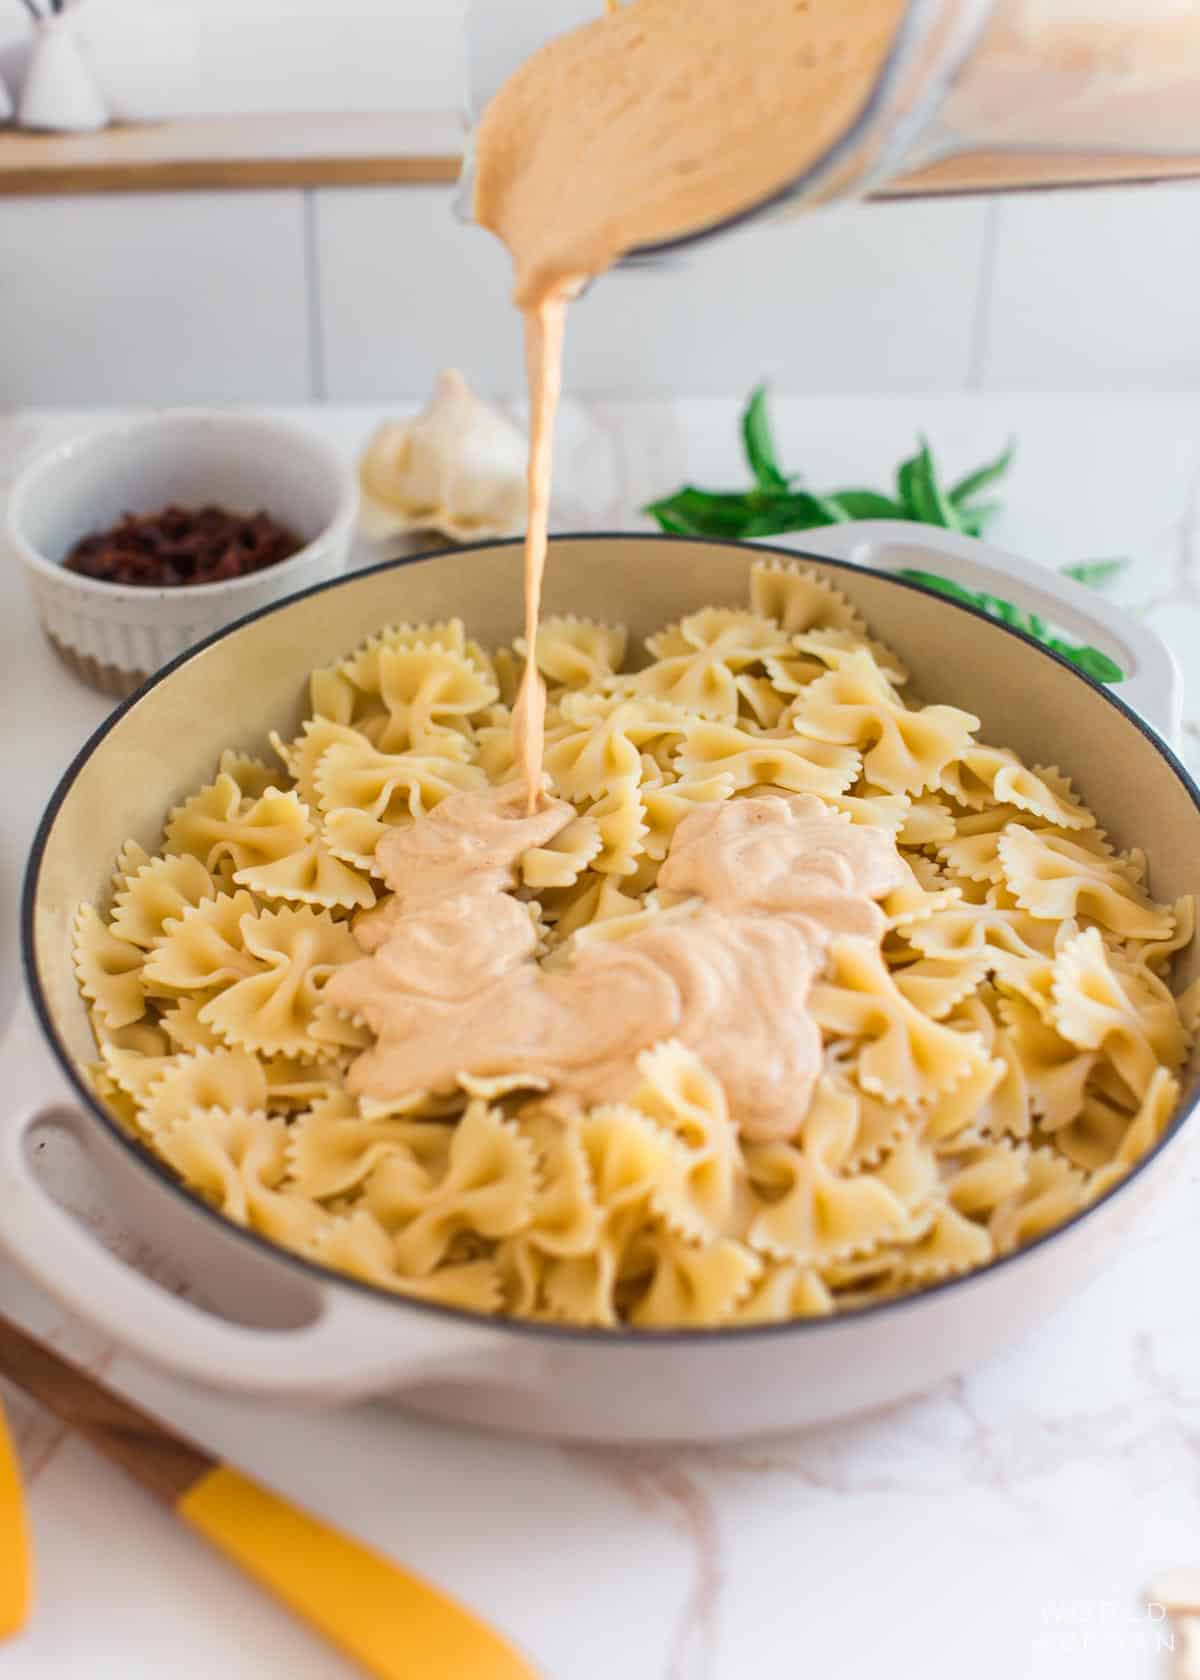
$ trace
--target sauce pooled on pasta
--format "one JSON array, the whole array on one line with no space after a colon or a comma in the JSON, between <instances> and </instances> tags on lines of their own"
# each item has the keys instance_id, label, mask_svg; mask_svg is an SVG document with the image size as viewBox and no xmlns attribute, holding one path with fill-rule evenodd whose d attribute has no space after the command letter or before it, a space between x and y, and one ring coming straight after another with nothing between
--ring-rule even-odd
<instances>
[{"instance_id":1,"label":"sauce pooled on pasta","mask_svg":"<svg viewBox=\"0 0 1200 1680\"><path fill-rule=\"evenodd\" d=\"M658 884L679 902L621 937L580 944L569 967L549 973L536 960L537 932L526 907L513 894L521 854L552 839L575 815L572 805L551 799L525 814L520 786L511 784L482 793L455 794L413 825L394 829L380 841L376 857L395 896L360 920L355 931L370 956L333 974L325 993L338 1009L363 1017L378 1040L351 1068L348 1087L357 1094L399 1104L455 1090L458 1077L511 1079L511 1088L548 1090L586 1106L629 1097L639 1078L634 1060L641 1051L671 1038L697 1051L724 1087L740 1129L749 1139L787 1137L803 1119L821 1066L821 1035L806 1006L831 941L852 935L879 942L885 918L875 902L909 877L889 832L854 825L810 795L756 797L699 807L676 829Z\"/></svg>"}]
</instances>

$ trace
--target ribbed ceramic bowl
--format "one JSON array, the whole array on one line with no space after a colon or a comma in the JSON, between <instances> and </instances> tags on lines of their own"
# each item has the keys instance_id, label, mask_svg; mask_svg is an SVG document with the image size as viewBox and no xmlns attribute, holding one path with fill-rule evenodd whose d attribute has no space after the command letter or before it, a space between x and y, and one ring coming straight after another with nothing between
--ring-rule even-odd
<instances>
[{"instance_id":1,"label":"ribbed ceramic bowl","mask_svg":"<svg viewBox=\"0 0 1200 1680\"><path fill-rule=\"evenodd\" d=\"M56 651L84 682L121 698L181 652L249 612L339 574L344 568L354 528L358 494L353 472L331 445L301 427L265 417L213 411L170 411L90 431L55 447L33 461L15 482L7 506L4 531L9 551L25 569L46 634ZM262 509L297 532L306 546L281 564L228 582L160 589L109 584L65 570L60 562L83 535L113 526L124 513L149 514L172 503L193 507L213 503L244 514Z\"/></svg>"},{"instance_id":2,"label":"ribbed ceramic bowl","mask_svg":"<svg viewBox=\"0 0 1200 1680\"><path fill-rule=\"evenodd\" d=\"M287 735L299 726L309 672L389 622L462 616L484 644L504 643L520 630L521 547L497 543L363 572L258 614L163 672L100 730L64 777L38 832L27 878L23 940L30 1008L0 1051L0 1086L13 1110L0 1130L0 1244L65 1305L144 1357L216 1387L336 1401L398 1393L439 1415L508 1430L593 1440L716 1438L784 1430L892 1401L969 1366L1060 1307L1123 1246L1137 1213L1181 1168L1194 1084L1165 1138L1120 1186L1063 1227L972 1275L858 1312L761 1328L621 1334L490 1319L413 1302L319 1268L224 1220L138 1147L94 1099L83 1070L95 1053L71 963L71 922L77 903L105 896L116 851L129 836L154 847L166 808L209 776L221 749L261 750L272 726ZM822 540L846 558L814 561L905 660L923 697L965 706L982 718L985 738L1069 771L1117 843L1147 849L1155 893L1166 901L1200 888L1200 793L1147 716L1169 733L1178 700L1169 656L1153 636L1075 586L966 540L887 525L844 529ZM614 537L556 540L550 556L546 610L622 619L639 638L705 603L743 604L756 549L688 540ZM130 1231L191 1282L194 1300L178 1299L114 1257L45 1193L31 1166L31 1141L51 1142L64 1127L109 1177L111 1202ZM1130 706L1030 640L975 611L886 574L915 565L1009 596L1105 648L1128 671ZM1179 978L1192 979L1200 964L1190 953Z\"/></svg>"}]
</instances>

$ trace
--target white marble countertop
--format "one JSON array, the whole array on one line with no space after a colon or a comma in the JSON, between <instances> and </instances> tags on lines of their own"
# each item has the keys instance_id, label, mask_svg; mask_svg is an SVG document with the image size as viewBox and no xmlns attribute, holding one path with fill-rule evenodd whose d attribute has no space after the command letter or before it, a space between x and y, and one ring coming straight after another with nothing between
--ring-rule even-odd
<instances>
[{"instance_id":1,"label":"white marble countertop","mask_svg":"<svg viewBox=\"0 0 1200 1680\"><path fill-rule=\"evenodd\" d=\"M583 1451L462 1434L382 1408L312 1415L203 1395L119 1356L41 1297L12 1269L0 1268L1 1307L212 1448L460 1595L508 1632L551 1680L765 1680L886 1674L929 1680L1155 1680L1168 1673L1167 1629L1140 1606L1145 1584L1167 1566L1200 1566L1200 1236L1195 1165L1102 1277L1038 1335L987 1367L873 1419L771 1444L688 1451ZM1014 432L1022 445L998 539L1044 562L1126 553L1134 562L1118 593L1147 611L1191 671L1188 756L1200 760L1200 400L914 396L781 402L777 418L784 455L819 487L880 481L922 427L951 471L974 465ZM0 1680L211 1680L334 1680L350 1671L107 1465L16 1395L5 1394L30 1484L38 1573L37 1608L26 1634L0 1650ZM737 484L736 401L568 408L563 431L558 527L629 528L638 504L688 478ZM40 809L67 761L107 707L60 669L39 635L22 582L6 560L0 583L5 798L0 809L0 964L12 976L16 883ZM0 489L23 457L83 417L0 413ZM373 410L313 410L305 417L354 449L378 416Z\"/></svg>"}]
</instances>

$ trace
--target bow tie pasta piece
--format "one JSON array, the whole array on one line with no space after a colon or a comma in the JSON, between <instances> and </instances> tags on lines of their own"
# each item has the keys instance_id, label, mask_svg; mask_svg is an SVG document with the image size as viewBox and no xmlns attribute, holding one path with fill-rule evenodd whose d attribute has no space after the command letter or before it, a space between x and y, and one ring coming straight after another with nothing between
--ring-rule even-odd
<instances>
[{"instance_id":1,"label":"bow tie pasta piece","mask_svg":"<svg viewBox=\"0 0 1200 1680\"><path fill-rule=\"evenodd\" d=\"M377 655L379 694L388 717L375 742L386 753L423 752L436 754L447 751L447 737L459 736L499 698L499 687L465 655L418 643L406 648L381 648Z\"/></svg>"},{"instance_id":2,"label":"bow tie pasta piece","mask_svg":"<svg viewBox=\"0 0 1200 1680\"><path fill-rule=\"evenodd\" d=\"M642 856L649 830L645 815L642 797L636 784L628 783L620 786L588 807L587 816L595 825L600 846L588 861L591 868L601 875L628 876L634 873Z\"/></svg>"},{"instance_id":3,"label":"bow tie pasta piece","mask_svg":"<svg viewBox=\"0 0 1200 1680\"><path fill-rule=\"evenodd\" d=\"M242 889L231 895L222 894L187 908L172 924L145 962L144 974L146 985L156 994L172 998L190 991L208 991L223 987L254 972L255 963L245 950L242 929L243 920L256 914L260 906L251 893Z\"/></svg>"},{"instance_id":4,"label":"bow tie pasta piece","mask_svg":"<svg viewBox=\"0 0 1200 1680\"><path fill-rule=\"evenodd\" d=\"M789 634L826 629L847 630L866 640L868 627L849 600L815 571L795 563L771 559L754 562L750 576L750 602L755 613L775 621Z\"/></svg>"},{"instance_id":5,"label":"bow tie pasta piece","mask_svg":"<svg viewBox=\"0 0 1200 1680\"><path fill-rule=\"evenodd\" d=\"M922 1114L923 1134L938 1150L957 1150L973 1140L1027 1140L1033 1127L1033 1112L1027 1074L1008 1028L997 1023L978 999L972 999L946 1024L957 1030L973 1034L983 1042L988 1060L952 1089L936 1098Z\"/></svg>"},{"instance_id":6,"label":"bow tie pasta piece","mask_svg":"<svg viewBox=\"0 0 1200 1680\"><path fill-rule=\"evenodd\" d=\"M180 853L156 858L148 862L127 878L114 900L111 930L114 935L148 951L161 943L170 924L180 918L186 910L217 896L217 887L205 865L195 855Z\"/></svg>"},{"instance_id":7,"label":"bow tie pasta piece","mask_svg":"<svg viewBox=\"0 0 1200 1680\"><path fill-rule=\"evenodd\" d=\"M237 1110L256 1112L268 1108L268 1086L262 1063L250 1052L221 1049L213 1051L201 1050L173 1057L148 1083L139 1100L139 1123L144 1131L155 1138L167 1128L196 1111L232 1113Z\"/></svg>"},{"instance_id":8,"label":"bow tie pasta piece","mask_svg":"<svg viewBox=\"0 0 1200 1680\"><path fill-rule=\"evenodd\" d=\"M893 971L897 987L909 1003L932 1020L942 1021L979 989L988 971L988 959L983 953L949 958L923 958Z\"/></svg>"},{"instance_id":9,"label":"bow tie pasta piece","mask_svg":"<svg viewBox=\"0 0 1200 1680\"><path fill-rule=\"evenodd\" d=\"M1052 924L1036 919L1026 911L952 902L938 906L929 917L911 922L904 930L909 944L927 958L963 958L985 954L993 972L1001 955L1034 961L1054 957L1058 929Z\"/></svg>"},{"instance_id":10,"label":"bow tie pasta piece","mask_svg":"<svg viewBox=\"0 0 1200 1680\"><path fill-rule=\"evenodd\" d=\"M937 1210L929 1227L920 1238L895 1253L895 1280L909 1286L927 1286L974 1270L993 1257L993 1245L988 1229L961 1215L953 1206L942 1206Z\"/></svg>"},{"instance_id":11,"label":"bow tie pasta piece","mask_svg":"<svg viewBox=\"0 0 1200 1680\"><path fill-rule=\"evenodd\" d=\"M858 1061L858 1078L866 1092L906 1106L921 1105L963 1081L987 1059L979 1040L926 1019L900 992L877 952L862 940L840 940L832 946L829 978L813 987L810 1012L825 1032L838 1036L866 1040Z\"/></svg>"},{"instance_id":12,"label":"bow tie pasta piece","mask_svg":"<svg viewBox=\"0 0 1200 1680\"><path fill-rule=\"evenodd\" d=\"M105 924L93 906L85 904L78 908L74 922L74 969L82 994L109 1028L118 1029L143 1019L146 1007L142 976L145 952L136 945L115 935Z\"/></svg>"},{"instance_id":13,"label":"bow tie pasta piece","mask_svg":"<svg viewBox=\"0 0 1200 1680\"><path fill-rule=\"evenodd\" d=\"M537 665L549 685L569 689L588 689L597 687L620 671L625 659L628 637L623 627L568 615L544 618L539 625L537 636ZM527 659L528 649L523 637L514 642L514 650L522 660Z\"/></svg>"},{"instance_id":14,"label":"bow tie pasta piece","mask_svg":"<svg viewBox=\"0 0 1200 1680\"><path fill-rule=\"evenodd\" d=\"M376 903L376 894L367 876L333 855L319 835L301 849L272 863L250 865L234 875L234 884L248 888L264 899L288 901L341 910L368 909Z\"/></svg>"},{"instance_id":15,"label":"bow tie pasta piece","mask_svg":"<svg viewBox=\"0 0 1200 1680\"><path fill-rule=\"evenodd\" d=\"M957 830L955 817L946 801L935 794L929 794L909 800L904 796L875 795L865 802L873 805L889 797L898 803L904 799L897 836L898 844L911 848L937 848L955 837Z\"/></svg>"},{"instance_id":16,"label":"bow tie pasta piece","mask_svg":"<svg viewBox=\"0 0 1200 1680\"><path fill-rule=\"evenodd\" d=\"M910 711L867 653L849 654L838 668L808 687L801 698L793 720L794 727L808 737L861 749L863 773L871 783L893 794L916 794L939 787L946 766L963 755L980 721L970 714L950 706L927 706Z\"/></svg>"},{"instance_id":17,"label":"bow tie pasta piece","mask_svg":"<svg viewBox=\"0 0 1200 1680\"><path fill-rule=\"evenodd\" d=\"M222 990L201 1009L200 1018L214 1027L229 1044L269 1055L319 1055L320 1046L311 1033L321 1001L321 990L332 972L358 959L360 951L348 928L333 921L329 914L304 907L262 912L242 917L241 932L250 972Z\"/></svg>"},{"instance_id":18,"label":"bow tie pasta piece","mask_svg":"<svg viewBox=\"0 0 1200 1680\"><path fill-rule=\"evenodd\" d=\"M433 1184L432 1172L443 1173L448 1165L451 1134L449 1127L431 1126L429 1122L385 1116L365 1117L353 1100L341 1090L320 1101L289 1126L286 1149L289 1181L299 1194L320 1202L356 1192L382 1162L398 1155L411 1171L413 1186L428 1190Z\"/></svg>"},{"instance_id":19,"label":"bow tie pasta piece","mask_svg":"<svg viewBox=\"0 0 1200 1680\"><path fill-rule=\"evenodd\" d=\"M149 1056L136 1051L119 1049L107 1044L101 1051L105 1075L120 1090L131 1099L139 1110L146 1102L152 1088L175 1064L175 1058L169 1055Z\"/></svg>"},{"instance_id":20,"label":"bow tie pasta piece","mask_svg":"<svg viewBox=\"0 0 1200 1680\"><path fill-rule=\"evenodd\" d=\"M319 802L328 834L331 817L346 810L362 813L384 828L428 812L454 792L483 788L487 783L482 769L439 754L387 753L366 742L334 744L325 752L315 773Z\"/></svg>"},{"instance_id":21,"label":"bow tie pasta piece","mask_svg":"<svg viewBox=\"0 0 1200 1680\"><path fill-rule=\"evenodd\" d=\"M796 652L816 659L824 671L840 669L850 660L864 654L869 657L886 682L897 687L905 686L909 680L909 671L894 650L882 642L843 628L825 628L812 630L793 636L791 645Z\"/></svg>"},{"instance_id":22,"label":"bow tie pasta piece","mask_svg":"<svg viewBox=\"0 0 1200 1680\"><path fill-rule=\"evenodd\" d=\"M1132 1169L1165 1135L1180 1098L1180 1084L1163 1067L1155 1072L1137 1114L1130 1120L1111 1160L1093 1171L1087 1186L1087 1199L1092 1202L1104 1194L1129 1173Z\"/></svg>"},{"instance_id":23,"label":"bow tie pasta piece","mask_svg":"<svg viewBox=\"0 0 1200 1680\"><path fill-rule=\"evenodd\" d=\"M861 761L856 750L806 738L791 732L781 735L762 735L736 726L707 721L689 721L682 730L683 740L674 758L681 783L708 781L717 776L732 777L734 791L742 792L759 786L791 792L808 792L828 799L846 793L858 777Z\"/></svg>"},{"instance_id":24,"label":"bow tie pasta piece","mask_svg":"<svg viewBox=\"0 0 1200 1680\"><path fill-rule=\"evenodd\" d=\"M816 1270L811 1268L764 1261L761 1271L747 1294L726 1317L727 1324L756 1325L785 1322L793 1319L830 1316L835 1310L834 1298Z\"/></svg>"},{"instance_id":25,"label":"bow tie pasta piece","mask_svg":"<svg viewBox=\"0 0 1200 1680\"><path fill-rule=\"evenodd\" d=\"M536 1303L531 1315L555 1322L614 1329L628 1320L630 1308L644 1288L647 1268L645 1251L639 1240L645 1225L642 1209L610 1213L603 1221L594 1251L582 1256L547 1257L531 1247L523 1236L511 1240L509 1265L526 1274L519 1287L536 1289Z\"/></svg>"},{"instance_id":26,"label":"bow tie pasta piece","mask_svg":"<svg viewBox=\"0 0 1200 1680\"><path fill-rule=\"evenodd\" d=\"M698 1249L669 1230L645 1232L638 1243L649 1269L649 1282L630 1312L630 1322L642 1327L720 1325L730 1320L763 1270L763 1261L740 1242L723 1238Z\"/></svg>"},{"instance_id":27,"label":"bow tie pasta piece","mask_svg":"<svg viewBox=\"0 0 1200 1680\"><path fill-rule=\"evenodd\" d=\"M889 930L907 930L934 917L937 913L954 909L961 901L962 895L960 889L933 871L925 871L925 880L918 871L923 860L918 855L911 854L902 858L910 878L890 891L881 903Z\"/></svg>"},{"instance_id":28,"label":"bow tie pasta piece","mask_svg":"<svg viewBox=\"0 0 1200 1680\"><path fill-rule=\"evenodd\" d=\"M294 791L271 789L257 799L247 803L232 775L219 774L216 780L169 813L163 848L167 854L186 853L199 858L210 872L226 857L237 870L256 862L272 862L304 846L314 834L307 810Z\"/></svg>"},{"instance_id":29,"label":"bow tie pasta piece","mask_svg":"<svg viewBox=\"0 0 1200 1680\"><path fill-rule=\"evenodd\" d=\"M744 1225L745 1189L737 1131L731 1120L723 1088L693 1052L676 1043L666 1043L642 1054L637 1061L644 1082L630 1101L664 1128L675 1140L650 1198L653 1210L665 1227L692 1242L711 1243Z\"/></svg>"},{"instance_id":30,"label":"bow tie pasta piece","mask_svg":"<svg viewBox=\"0 0 1200 1680\"><path fill-rule=\"evenodd\" d=\"M808 1109L798 1131L797 1140L806 1157L835 1172L844 1172L858 1142L860 1124L859 1093L848 1084L843 1058L836 1058L835 1070L830 1070L831 1056L827 1056L827 1070L817 1080Z\"/></svg>"},{"instance_id":31,"label":"bow tie pasta piece","mask_svg":"<svg viewBox=\"0 0 1200 1680\"><path fill-rule=\"evenodd\" d=\"M1131 940L1125 943L1125 951L1130 961L1161 980L1169 977L1175 956L1189 947L1195 937L1197 917L1197 899L1190 895L1176 901L1170 910L1175 924L1173 934L1164 939L1144 941Z\"/></svg>"},{"instance_id":32,"label":"bow tie pasta piece","mask_svg":"<svg viewBox=\"0 0 1200 1680\"><path fill-rule=\"evenodd\" d=\"M734 680L738 695L738 718L741 722L767 730L777 729L781 724L787 707L786 698L778 693L768 678L748 673L740 673Z\"/></svg>"},{"instance_id":33,"label":"bow tie pasta piece","mask_svg":"<svg viewBox=\"0 0 1200 1680\"><path fill-rule=\"evenodd\" d=\"M1052 1132L1074 1120L1082 1107L1086 1082L1096 1062L1096 1056L1068 1041L1024 998L1008 995L1001 998L999 1008L1009 1042L1025 1077L1032 1111L1045 1131Z\"/></svg>"},{"instance_id":34,"label":"bow tie pasta piece","mask_svg":"<svg viewBox=\"0 0 1200 1680\"><path fill-rule=\"evenodd\" d=\"M514 1123L481 1101L473 1101L453 1130L446 1169L437 1182L424 1187L416 1181L410 1165L393 1154L372 1171L365 1195L368 1207L394 1235L397 1267L405 1276L426 1277L441 1264L454 1238L462 1231L490 1239L507 1237L529 1225L537 1183L536 1160L533 1148Z\"/></svg>"},{"instance_id":35,"label":"bow tie pasta piece","mask_svg":"<svg viewBox=\"0 0 1200 1680\"><path fill-rule=\"evenodd\" d=\"M218 765L218 776L227 775L236 783L244 799L256 800L272 789L281 790L285 788L285 777L283 772L258 757L228 749L221 754Z\"/></svg>"},{"instance_id":36,"label":"bow tie pasta piece","mask_svg":"<svg viewBox=\"0 0 1200 1680\"><path fill-rule=\"evenodd\" d=\"M1049 826L1071 831L1094 829L1096 817L1081 804L1069 780L1054 767L1027 768L1013 751L973 743L957 762L947 766L941 780L942 789L962 805L976 811L995 806L1010 807Z\"/></svg>"},{"instance_id":37,"label":"bow tie pasta piece","mask_svg":"<svg viewBox=\"0 0 1200 1680\"><path fill-rule=\"evenodd\" d=\"M731 723L738 719L741 697L737 677L718 653L706 650L689 652L667 660L659 660L640 671L624 675L614 680L613 686L620 694L656 700L674 705L691 714Z\"/></svg>"},{"instance_id":38,"label":"bow tie pasta piece","mask_svg":"<svg viewBox=\"0 0 1200 1680\"><path fill-rule=\"evenodd\" d=\"M536 892L573 887L603 849L604 842L597 819L591 813L578 816L543 846L531 848L521 858L521 879L524 886Z\"/></svg>"},{"instance_id":39,"label":"bow tie pasta piece","mask_svg":"<svg viewBox=\"0 0 1200 1680\"><path fill-rule=\"evenodd\" d=\"M1145 1096L1160 1065L1173 1072L1182 1065L1187 1049L1187 1039L1174 998L1164 984L1148 973L1120 965L1105 948L1098 929L1092 927L1072 938L1057 956L1053 993L1053 1014L1056 1028L1072 1046L1104 1054L1139 1101Z\"/></svg>"},{"instance_id":40,"label":"bow tie pasta piece","mask_svg":"<svg viewBox=\"0 0 1200 1680\"><path fill-rule=\"evenodd\" d=\"M878 1175L864 1174L848 1178L839 1177L790 1143L748 1144L745 1150L747 1170L755 1198L746 1240L752 1249L771 1259L821 1269L834 1262L864 1254L907 1235L911 1226L911 1209Z\"/></svg>"},{"instance_id":41,"label":"bow tie pasta piece","mask_svg":"<svg viewBox=\"0 0 1200 1680\"><path fill-rule=\"evenodd\" d=\"M378 698L380 691L380 655L386 652L407 650L417 646L440 648L450 652L474 657L473 644L469 648L464 623L458 618L443 621L419 623L399 623L386 626L368 638L356 649L334 667L363 695Z\"/></svg>"},{"instance_id":42,"label":"bow tie pasta piece","mask_svg":"<svg viewBox=\"0 0 1200 1680\"><path fill-rule=\"evenodd\" d=\"M689 722L684 710L660 700L569 694L562 701L563 722L547 732L545 768L555 792L567 800L594 800L640 778L642 749L658 739L681 737Z\"/></svg>"},{"instance_id":43,"label":"bow tie pasta piece","mask_svg":"<svg viewBox=\"0 0 1200 1680\"><path fill-rule=\"evenodd\" d=\"M713 607L700 610L646 638L645 647L655 661L665 661L697 652L710 652L726 660L732 670L740 670L764 661L768 654L787 651L789 638L779 625L763 615L742 609Z\"/></svg>"},{"instance_id":44,"label":"bow tie pasta piece","mask_svg":"<svg viewBox=\"0 0 1200 1680\"><path fill-rule=\"evenodd\" d=\"M313 1203L279 1189L285 1170L285 1128L283 1122L260 1112L197 1111L156 1136L156 1148L186 1183L236 1223L253 1228L273 1240L297 1248L306 1248L329 1217Z\"/></svg>"},{"instance_id":45,"label":"bow tie pasta piece","mask_svg":"<svg viewBox=\"0 0 1200 1680\"><path fill-rule=\"evenodd\" d=\"M1060 1155L1047 1147L1029 1153L1025 1181L1019 1189L998 1204L990 1218L989 1229L996 1253L1003 1254L1034 1240L1069 1219L1085 1205L1085 1182L1082 1174Z\"/></svg>"},{"instance_id":46,"label":"bow tie pasta piece","mask_svg":"<svg viewBox=\"0 0 1200 1680\"><path fill-rule=\"evenodd\" d=\"M953 836L937 845L936 852L940 861L954 878L1006 890L1006 879L1000 850L1003 839L1014 827L1057 836L1103 860L1107 860L1123 874L1132 876L1127 860L1117 859L1106 836L1097 828L1068 832L1049 828L1014 805L998 805L979 812L970 812L955 818Z\"/></svg>"},{"instance_id":47,"label":"bow tie pasta piece","mask_svg":"<svg viewBox=\"0 0 1200 1680\"><path fill-rule=\"evenodd\" d=\"M333 1219L322 1226L309 1245L310 1254L321 1264L379 1287L411 1298L480 1313L497 1313L503 1306L503 1294L500 1267L490 1259L447 1265L426 1278L416 1279L404 1276L398 1269L394 1240L368 1211L360 1209L347 1216Z\"/></svg>"},{"instance_id":48,"label":"bow tie pasta piece","mask_svg":"<svg viewBox=\"0 0 1200 1680\"><path fill-rule=\"evenodd\" d=\"M318 806L320 796L315 774L325 754L332 746L340 744L360 747L369 743L365 734L347 724L318 715L305 721L300 735L287 744L273 731L271 738L274 748L296 785L296 790L303 803L311 808Z\"/></svg>"},{"instance_id":49,"label":"bow tie pasta piece","mask_svg":"<svg viewBox=\"0 0 1200 1680\"><path fill-rule=\"evenodd\" d=\"M113 898L127 886L130 879L140 869L152 861L151 856L137 841L128 840L121 849L115 862L111 884L111 890Z\"/></svg>"},{"instance_id":50,"label":"bow tie pasta piece","mask_svg":"<svg viewBox=\"0 0 1200 1680\"><path fill-rule=\"evenodd\" d=\"M645 850L649 857L659 862L665 859L677 827L699 804L722 801L730 797L734 791L735 777L729 774L718 774L701 780L642 789L642 800L647 828Z\"/></svg>"},{"instance_id":51,"label":"bow tie pasta piece","mask_svg":"<svg viewBox=\"0 0 1200 1680\"><path fill-rule=\"evenodd\" d=\"M109 1027L94 1008L89 1013L89 1020L97 1045L102 1051L107 1048L124 1051L132 1051L147 1057L165 1057L172 1053L173 1045L164 1029L148 1015L137 1022L115 1029Z\"/></svg>"},{"instance_id":52,"label":"bow tie pasta piece","mask_svg":"<svg viewBox=\"0 0 1200 1680\"><path fill-rule=\"evenodd\" d=\"M590 1253L596 1246L602 1223L601 1210L594 1191L589 1160L580 1132L573 1119L535 1108L520 1117L520 1128L535 1150L537 1187L534 1193L528 1227L523 1235L512 1240L532 1246L541 1256L576 1257ZM527 1276L530 1268L521 1266L522 1273Z\"/></svg>"},{"instance_id":53,"label":"bow tie pasta piece","mask_svg":"<svg viewBox=\"0 0 1200 1680\"><path fill-rule=\"evenodd\" d=\"M998 850L1006 884L1022 908L1037 917L1061 922L1086 915L1120 938L1169 939L1175 928L1170 910L1155 905L1117 860L1097 856L1076 842L1048 832L1012 827L999 839Z\"/></svg>"}]
</instances>

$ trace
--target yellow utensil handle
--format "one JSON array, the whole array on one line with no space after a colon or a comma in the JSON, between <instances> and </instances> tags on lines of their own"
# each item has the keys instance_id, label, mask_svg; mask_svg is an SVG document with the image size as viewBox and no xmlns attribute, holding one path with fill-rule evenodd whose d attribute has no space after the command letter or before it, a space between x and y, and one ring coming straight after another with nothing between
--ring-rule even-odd
<instances>
[{"instance_id":1,"label":"yellow utensil handle","mask_svg":"<svg viewBox=\"0 0 1200 1680\"><path fill-rule=\"evenodd\" d=\"M22 1628L28 1616L32 1594L32 1552L19 1464L3 1412L0 1408L0 1638L10 1637Z\"/></svg>"},{"instance_id":2,"label":"yellow utensil handle","mask_svg":"<svg viewBox=\"0 0 1200 1680\"><path fill-rule=\"evenodd\" d=\"M202 1478L177 1503L179 1513L227 1556L379 1680L536 1680L535 1671L480 1619L426 1583L223 1465Z\"/></svg>"}]
</instances>

